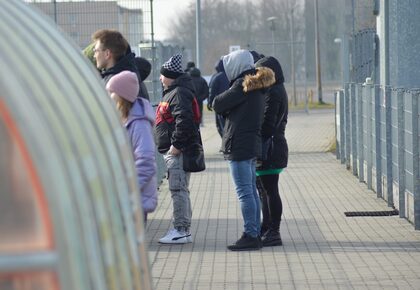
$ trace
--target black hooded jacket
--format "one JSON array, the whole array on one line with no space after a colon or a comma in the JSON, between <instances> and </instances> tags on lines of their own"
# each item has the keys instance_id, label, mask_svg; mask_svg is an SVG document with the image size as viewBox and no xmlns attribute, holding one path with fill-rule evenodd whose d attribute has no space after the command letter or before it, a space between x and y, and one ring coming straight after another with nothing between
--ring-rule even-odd
<instances>
[{"instance_id":1,"label":"black hooded jacket","mask_svg":"<svg viewBox=\"0 0 420 290\"><path fill-rule=\"evenodd\" d=\"M135 63L135 54L131 52L131 49L130 51L118 60L114 66L101 72L101 75L106 84L107 83L111 77L125 70L127 70L136 73L140 82L142 81L141 80L137 67Z\"/></svg>"},{"instance_id":2,"label":"black hooded jacket","mask_svg":"<svg viewBox=\"0 0 420 290\"><path fill-rule=\"evenodd\" d=\"M192 67L188 72L192 78L193 84L195 91L195 98L196 96L198 102L202 103L204 100L208 98L209 92L209 88L206 80L201 76L201 72L198 68Z\"/></svg>"},{"instance_id":3,"label":"black hooded jacket","mask_svg":"<svg viewBox=\"0 0 420 290\"><path fill-rule=\"evenodd\" d=\"M150 99L148 94L147 89L141 79L140 74L135 61L135 55L128 46L127 52L124 56L120 58L114 66L101 72L101 75L106 85L108 81L109 81L111 77L123 71L127 70L136 73L139 83L139 90L138 97L142 97L146 99Z\"/></svg>"},{"instance_id":4,"label":"black hooded jacket","mask_svg":"<svg viewBox=\"0 0 420 290\"><path fill-rule=\"evenodd\" d=\"M186 72L174 80L171 86L163 91L163 97L156 111L155 138L156 145L160 153L166 153L169 149L171 145L182 151L190 145L200 142L198 129L200 120L197 101L194 96L194 87L190 76Z\"/></svg>"},{"instance_id":5,"label":"black hooded jacket","mask_svg":"<svg viewBox=\"0 0 420 290\"><path fill-rule=\"evenodd\" d=\"M272 136L274 137L274 144L273 153L269 159L263 162L261 167L257 168L259 170L278 169L287 167L288 159L288 146L285 136L285 132L288 116L288 97L284 85L284 78L281 66L277 59L271 56L269 57L265 57L256 62L256 67L267 67L274 70L276 82L267 91L265 98L264 120L262 126L261 133L263 142Z\"/></svg>"},{"instance_id":6,"label":"black hooded jacket","mask_svg":"<svg viewBox=\"0 0 420 290\"><path fill-rule=\"evenodd\" d=\"M213 102L213 108L217 113L221 114L227 119L224 128L222 143L222 147L225 158L229 160L238 161L247 160L261 156L261 126L263 118L264 100L264 90L274 83L274 76L272 71L264 69L257 70L253 69L242 72L238 77L231 82L231 87L223 93L216 96Z\"/></svg>"},{"instance_id":7,"label":"black hooded jacket","mask_svg":"<svg viewBox=\"0 0 420 290\"><path fill-rule=\"evenodd\" d=\"M229 81L224 70L223 63L221 59L217 62L215 68L217 72L212 77L210 81L209 88L209 97L208 101L211 106L216 95L218 95L229 89Z\"/></svg>"}]
</instances>

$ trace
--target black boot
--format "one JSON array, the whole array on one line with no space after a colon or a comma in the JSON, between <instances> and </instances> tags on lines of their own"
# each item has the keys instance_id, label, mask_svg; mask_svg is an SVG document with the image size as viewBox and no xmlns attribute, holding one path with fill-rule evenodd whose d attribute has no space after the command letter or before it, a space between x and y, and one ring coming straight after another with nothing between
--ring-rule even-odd
<instances>
[{"instance_id":1,"label":"black boot","mask_svg":"<svg viewBox=\"0 0 420 290\"><path fill-rule=\"evenodd\" d=\"M262 238L262 245L263 247L272 246L281 246L282 244L282 242L279 231L270 229L271 230L268 230Z\"/></svg>"},{"instance_id":2,"label":"black boot","mask_svg":"<svg viewBox=\"0 0 420 290\"><path fill-rule=\"evenodd\" d=\"M260 233L260 237L263 237L265 234L269 229L269 227L263 224L261 226Z\"/></svg>"},{"instance_id":3,"label":"black boot","mask_svg":"<svg viewBox=\"0 0 420 290\"><path fill-rule=\"evenodd\" d=\"M228 246L227 248L232 251L245 251L258 250L262 248L261 241L259 237L253 237L244 233L243 234L239 240L238 240L233 244Z\"/></svg>"}]
</instances>

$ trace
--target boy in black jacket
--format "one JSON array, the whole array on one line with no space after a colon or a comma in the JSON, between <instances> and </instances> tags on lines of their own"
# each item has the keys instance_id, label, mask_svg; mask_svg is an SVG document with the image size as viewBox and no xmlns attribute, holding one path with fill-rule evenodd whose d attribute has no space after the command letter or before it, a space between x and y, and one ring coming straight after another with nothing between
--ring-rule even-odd
<instances>
[{"instance_id":1,"label":"boy in black jacket","mask_svg":"<svg viewBox=\"0 0 420 290\"><path fill-rule=\"evenodd\" d=\"M160 103L156 112L155 141L159 152L163 154L166 164L168 172L168 181L173 203L173 223L174 227L158 242L166 244L176 244L191 243L192 239L190 231L192 213L188 185L189 185L190 173L184 171L182 163L183 151L188 145L199 141L199 136L198 130L200 118L197 102L194 96L194 89L191 78L188 74L184 73L181 65L182 59L182 54L177 54L173 56L162 66L160 79L164 88L162 101Z\"/></svg>"}]
</instances>

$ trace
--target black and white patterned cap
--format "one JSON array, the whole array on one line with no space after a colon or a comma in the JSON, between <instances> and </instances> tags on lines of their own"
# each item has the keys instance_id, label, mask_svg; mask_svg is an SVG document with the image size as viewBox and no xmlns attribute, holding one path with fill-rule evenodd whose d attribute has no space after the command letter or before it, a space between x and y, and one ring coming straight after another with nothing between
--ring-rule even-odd
<instances>
[{"instance_id":1,"label":"black and white patterned cap","mask_svg":"<svg viewBox=\"0 0 420 290\"><path fill-rule=\"evenodd\" d=\"M160 72L163 75L168 78L175 79L184 73L182 66L182 54L175 54L166 62L162 65Z\"/></svg>"}]
</instances>

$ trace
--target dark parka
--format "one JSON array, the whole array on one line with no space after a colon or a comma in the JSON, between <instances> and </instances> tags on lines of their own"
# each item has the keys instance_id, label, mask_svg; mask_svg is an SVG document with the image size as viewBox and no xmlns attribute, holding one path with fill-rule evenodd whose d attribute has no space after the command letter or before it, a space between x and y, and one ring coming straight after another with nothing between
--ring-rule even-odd
<instances>
[{"instance_id":1,"label":"dark parka","mask_svg":"<svg viewBox=\"0 0 420 290\"><path fill-rule=\"evenodd\" d=\"M235 161L239 161L251 159L260 156L261 152L261 127L263 119L264 105L264 90L274 83L273 71L263 68L257 70L251 69L243 72L235 79L231 83L231 87L223 93L216 96L213 102L213 108L216 112L225 116L226 120L223 134L222 145L223 152L226 159Z\"/></svg>"},{"instance_id":2,"label":"dark parka","mask_svg":"<svg viewBox=\"0 0 420 290\"><path fill-rule=\"evenodd\" d=\"M177 149L183 150L191 144L195 144L200 141L198 132L199 116L198 112L193 111L193 102L196 102L194 95L194 87L190 76L186 73L185 73L174 80L174 82L163 93L163 97L156 111L155 142L159 152L162 153L166 153L172 144Z\"/></svg>"},{"instance_id":3,"label":"dark parka","mask_svg":"<svg viewBox=\"0 0 420 290\"><path fill-rule=\"evenodd\" d=\"M280 63L273 57L264 57L256 63L256 68L267 67L274 71L276 82L267 91L265 98L264 121L263 121L261 133L263 142L272 136L274 137L274 144L273 153L270 158L262 163L262 165L257 170L278 169L287 167L288 159L288 146L285 136L285 132L288 116L288 97L284 85L284 77Z\"/></svg>"}]
</instances>

